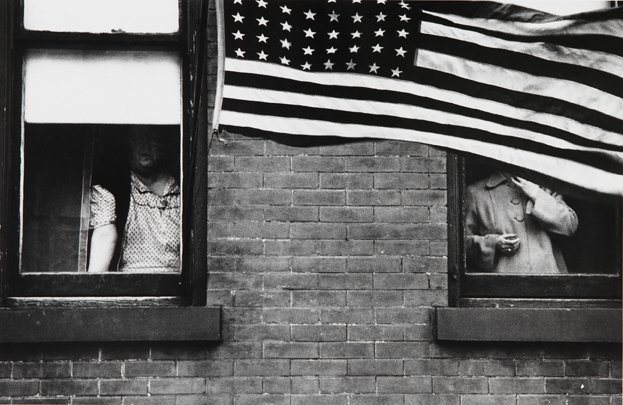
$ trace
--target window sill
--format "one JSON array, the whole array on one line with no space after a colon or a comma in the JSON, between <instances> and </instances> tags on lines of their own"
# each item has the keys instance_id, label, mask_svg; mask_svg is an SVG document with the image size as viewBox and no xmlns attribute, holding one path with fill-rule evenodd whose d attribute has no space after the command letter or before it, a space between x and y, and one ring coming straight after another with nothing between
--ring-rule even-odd
<instances>
[{"instance_id":1,"label":"window sill","mask_svg":"<svg viewBox=\"0 0 623 405\"><path fill-rule=\"evenodd\" d=\"M20 342L25 343L41 342L116 341L215 341L220 339L220 307L141 307L139 308L55 308L0 309L0 325L6 325L0 329L0 343Z\"/></svg>"},{"instance_id":2,"label":"window sill","mask_svg":"<svg viewBox=\"0 0 623 405\"><path fill-rule=\"evenodd\" d=\"M548 308L436 308L436 327L437 339L441 341L470 341L557 342L621 342L621 327L622 309Z\"/></svg>"}]
</instances>

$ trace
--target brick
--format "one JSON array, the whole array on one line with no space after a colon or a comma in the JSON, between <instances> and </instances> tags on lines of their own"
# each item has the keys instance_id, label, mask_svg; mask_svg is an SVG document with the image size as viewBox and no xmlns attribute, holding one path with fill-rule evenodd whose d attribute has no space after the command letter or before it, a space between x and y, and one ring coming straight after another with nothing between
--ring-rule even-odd
<instances>
[{"instance_id":1,"label":"brick","mask_svg":"<svg viewBox=\"0 0 623 405\"><path fill-rule=\"evenodd\" d=\"M314 144L308 145L290 145L270 140L266 140L265 144L266 150L266 155L294 155L292 156L301 155L319 155L319 147Z\"/></svg>"},{"instance_id":2,"label":"brick","mask_svg":"<svg viewBox=\"0 0 623 405\"><path fill-rule=\"evenodd\" d=\"M374 248L374 241L364 241L356 240L350 241L332 240L320 241L320 246L319 255L326 256L369 256L373 254Z\"/></svg>"},{"instance_id":3,"label":"brick","mask_svg":"<svg viewBox=\"0 0 623 405\"><path fill-rule=\"evenodd\" d=\"M292 377L291 379L292 393L297 394L317 394L320 390L319 381L319 377Z\"/></svg>"},{"instance_id":4,"label":"brick","mask_svg":"<svg viewBox=\"0 0 623 405\"><path fill-rule=\"evenodd\" d=\"M251 324L260 323L261 321L262 312L261 309L251 308L223 308L222 318L224 323L233 324Z\"/></svg>"},{"instance_id":5,"label":"brick","mask_svg":"<svg viewBox=\"0 0 623 405\"><path fill-rule=\"evenodd\" d=\"M384 140L375 142L375 150L377 155L383 156L387 155L394 156L428 156L429 151L429 147L426 145L418 143L403 141L388 141Z\"/></svg>"},{"instance_id":6,"label":"brick","mask_svg":"<svg viewBox=\"0 0 623 405\"><path fill-rule=\"evenodd\" d=\"M427 343L417 342L380 342L376 344L375 357L380 358L394 359L399 358L407 358L428 357L429 348Z\"/></svg>"},{"instance_id":7,"label":"brick","mask_svg":"<svg viewBox=\"0 0 623 405\"><path fill-rule=\"evenodd\" d=\"M432 393L432 383L430 377L378 377L377 380L378 389L379 393L402 393L406 394L427 393Z\"/></svg>"},{"instance_id":8,"label":"brick","mask_svg":"<svg viewBox=\"0 0 623 405\"><path fill-rule=\"evenodd\" d=\"M403 327L390 325L348 325L348 341L370 341L375 340L392 341L403 340Z\"/></svg>"},{"instance_id":9,"label":"brick","mask_svg":"<svg viewBox=\"0 0 623 405\"><path fill-rule=\"evenodd\" d=\"M13 379L38 378L61 378L70 376L70 362L55 362L35 363L29 362L21 363L13 363Z\"/></svg>"},{"instance_id":10,"label":"brick","mask_svg":"<svg viewBox=\"0 0 623 405\"><path fill-rule=\"evenodd\" d=\"M208 347L204 342L185 342L181 343L175 342L151 343L151 359L156 360L196 360L194 361L205 359L207 355ZM223 311L223 320L226 320L226 314L228 318L232 318L232 311L225 309ZM249 311L247 312L251 313L254 311Z\"/></svg>"},{"instance_id":11,"label":"brick","mask_svg":"<svg viewBox=\"0 0 623 405\"><path fill-rule=\"evenodd\" d=\"M610 370L610 377L615 378L621 378L622 376L622 364L620 360L613 360L611 361Z\"/></svg>"},{"instance_id":12,"label":"brick","mask_svg":"<svg viewBox=\"0 0 623 405\"><path fill-rule=\"evenodd\" d=\"M290 405L290 398L284 395L266 394L251 394L249 395L239 395L235 397L235 404L238 405Z\"/></svg>"},{"instance_id":13,"label":"brick","mask_svg":"<svg viewBox=\"0 0 623 405\"><path fill-rule=\"evenodd\" d=\"M343 156L356 155L374 155L374 147L373 143L369 142L358 142L348 142L344 144L338 145L325 146L321 146L319 153L322 155L339 155Z\"/></svg>"},{"instance_id":14,"label":"brick","mask_svg":"<svg viewBox=\"0 0 623 405\"><path fill-rule=\"evenodd\" d=\"M209 173L208 180L209 187L218 189L220 188L229 189L233 189L237 188L241 189L250 188L260 188L263 184L263 180L262 173L236 173L231 172L227 173Z\"/></svg>"},{"instance_id":15,"label":"brick","mask_svg":"<svg viewBox=\"0 0 623 405\"><path fill-rule=\"evenodd\" d=\"M257 359L255 360L237 360L234 364L234 375L239 376L280 376L289 375L290 367L290 362L287 360L273 360Z\"/></svg>"},{"instance_id":16,"label":"brick","mask_svg":"<svg viewBox=\"0 0 623 405\"><path fill-rule=\"evenodd\" d=\"M400 273L396 273L392 274L374 274L374 288L377 289L399 290L426 289L429 287L428 278L425 274L407 273L406 274ZM420 293L419 291L414 294Z\"/></svg>"},{"instance_id":17,"label":"brick","mask_svg":"<svg viewBox=\"0 0 623 405\"><path fill-rule=\"evenodd\" d=\"M442 173L446 171L446 159L441 157L435 157L431 158L421 157L414 158L410 157L401 158L401 166L403 172L435 172Z\"/></svg>"},{"instance_id":18,"label":"brick","mask_svg":"<svg viewBox=\"0 0 623 405\"><path fill-rule=\"evenodd\" d=\"M275 377L269 376L263 378L263 394L288 393L292 392L291 386L291 382L289 377Z\"/></svg>"},{"instance_id":19,"label":"brick","mask_svg":"<svg viewBox=\"0 0 623 405\"><path fill-rule=\"evenodd\" d=\"M375 381L373 377L341 377L333 378L322 377L319 379L320 383L320 389L321 393L339 394L342 393L355 394L375 392Z\"/></svg>"},{"instance_id":20,"label":"brick","mask_svg":"<svg viewBox=\"0 0 623 405\"><path fill-rule=\"evenodd\" d=\"M489 389L491 393L498 394L532 394L545 393L545 382L544 378L491 378L489 382Z\"/></svg>"},{"instance_id":21,"label":"brick","mask_svg":"<svg viewBox=\"0 0 623 405\"><path fill-rule=\"evenodd\" d=\"M430 188L433 189L447 189L447 176L444 174L431 174L430 177Z\"/></svg>"},{"instance_id":22,"label":"brick","mask_svg":"<svg viewBox=\"0 0 623 405\"><path fill-rule=\"evenodd\" d=\"M165 377L170 376L175 376L176 372L176 364L172 361L151 361L147 362L125 362L125 377L156 377L161 376Z\"/></svg>"},{"instance_id":23,"label":"brick","mask_svg":"<svg viewBox=\"0 0 623 405\"><path fill-rule=\"evenodd\" d=\"M399 394L397 395L377 395L361 394L359 395L355 395L350 397L350 405L388 405L403 404L403 396Z\"/></svg>"},{"instance_id":24,"label":"brick","mask_svg":"<svg viewBox=\"0 0 623 405\"><path fill-rule=\"evenodd\" d=\"M210 201L210 205L215 206L232 206L236 198L236 193L234 190L218 189L208 189L208 201Z\"/></svg>"},{"instance_id":25,"label":"brick","mask_svg":"<svg viewBox=\"0 0 623 405\"><path fill-rule=\"evenodd\" d=\"M259 358L261 355L261 343L257 342L226 342L217 346L212 350L208 352L208 358L220 360L227 359L248 359Z\"/></svg>"},{"instance_id":26,"label":"brick","mask_svg":"<svg viewBox=\"0 0 623 405\"><path fill-rule=\"evenodd\" d=\"M572 396L568 397L567 401L567 405L610 405L610 398L607 396L598 396L592 395L590 396Z\"/></svg>"},{"instance_id":27,"label":"brick","mask_svg":"<svg viewBox=\"0 0 623 405\"><path fill-rule=\"evenodd\" d=\"M459 374L463 376L511 376L515 374L515 363L511 360L464 360L460 362Z\"/></svg>"},{"instance_id":28,"label":"brick","mask_svg":"<svg viewBox=\"0 0 623 405\"><path fill-rule=\"evenodd\" d=\"M457 360L443 359L414 359L405 361L405 374L410 375L430 375L449 376L458 375L459 362Z\"/></svg>"},{"instance_id":29,"label":"brick","mask_svg":"<svg viewBox=\"0 0 623 405\"><path fill-rule=\"evenodd\" d=\"M228 405L230 402L229 398L221 397L217 397L213 395L208 396L207 394L193 394L191 395L176 395L175 400L175 405L204 405L209 402L210 405Z\"/></svg>"},{"instance_id":30,"label":"brick","mask_svg":"<svg viewBox=\"0 0 623 405\"><path fill-rule=\"evenodd\" d=\"M413 394L409 395L405 395L405 405L459 405L460 397L459 395L449 395L427 394Z\"/></svg>"},{"instance_id":31,"label":"brick","mask_svg":"<svg viewBox=\"0 0 623 405\"><path fill-rule=\"evenodd\" d=\"M338 190L295 190L293 194L293 199L294 205L301 206L341 206L345 205L346 197L344 191Z\"/></svg>"},{"instance_id":32,"label":"brick","mask_svg":"<svg viewBox=\"0 0 623 405\"><path fill-rule=\"evenodd\" d=\"M431 273L429 276L429 280L430 288L434 290L447 290L448 288L448 275L444 273Z\"/></svg>"},{"instance_id":33,"label":"brick","mask_svg":"<svg viewBox=\"0 0 623 405\"><path fill-rule=\"evenodd\" d=\"M0 363L0 378L10 378L11 376L11 370L12 366L11 363L7 362L8 363Z\"/></svg>"},{"instance_id":34,"label":"brick","mask_svg":"<svg viewBox=\"0 0 623 405\"><path fill-rule=\"evenodd\" d=\"M401 306L403 303L403 293L400 291L347 291L347 298L348 306L357 307L384 307Z\"/></svg>"},{"instance_id":35,"label":"brick","mask_svg":"<svg viewBox=\"0 0 623 405\"><path fill-rule=\"evenodd\" d=\"M608 363L601 361L596 361L582 360L578 361L570 360L565 362L565 376L590 376L607 377L609 374Z\"/></svg>"},{"instance_id":36,"label":"brick","mask_svg":"<svg viewBox=\"0 0 623 405\"><path fill-rule=\"evenodd\" d=\"M34 395L38 393L39 389L39 382L35 380L0 380L0 395L5 396L25 396Z\"/></svg>"},{"instance_id":37,"label":"brick","mask_svg":"<svg viewBox=\"0 0 623 405\"><path fill-rule=\"evenodd\" d=\"M318 288L325 289L370 289L373 285L373 280L372 275L368 274L319 274L319 283Z\"/></svg>"},{"instance_id":38,"label":"brick","mask_svg":"<svg viewBox=\"0 0 623 405\"><path fill-rule=\"evenodd\" d=\"M441 206L434 206L429 208L430 214L430 219L431 223L447 223L448 220L447 207Z\"/></svg>"},{"instance_id":39,"label":"brick","mask_svg":"<svg viewBox=\"0 0 623 405\"><path fill-rule=\"evenodd\" d=\"M589 392L589 379L571 378L546 378L545 385L546 383L546 393L572 394L580 394Z\"/></svg>"},{"instance_id":40,"label":"brick","mask_svg":"<svg viewBox=\"0 0 623 405\"><path fill-rule=\"evenodd\" d=\"M264 174L264 186L268 188L293 188L297 189L314 188L318 188L319 184L319 175L316 173L270 173L268 174Z\"/></svg>"},{"instance_id":41,"label":"brick","mask_svg":"<svg viewBox=\"0 0 623 405\"><path fill-rule=\"evenodd\" d=\"M319 343L287 342L265 342L263 345L265 358L291 359L302 358L317 358L319 355Z\"/></svg>"},{"instance_id":42,"label":"brick","mask_svg":"<svg viewBox=\"0 0 623 405\"><path fill-rule=\"evenodd\" d=\"M316 207L307 206L285 207L268 207L264 209L264 220L269 221L296 222L315 222L319 221L319 209Z\"/></svg>"},{"instance_id":43,"label":"brick","mask_svg":"<svg viewBox=\"0 0 623 405\"><path fill-rule=\"evenodd\" d=\"M234 159L235 169L239 171L248 172L282 172L290 170L290 158L286 157L264 156L235 156Z\"/></svg>"},{"instance_id":44,"label":"brick","mask_svg":"<svg viewBox=\"0 0 623 405\"><path fill-rule=\"evenodd\" d=\"M219 172L234 171L234 158L230 156L210 156L208 160L208 172Z\"/></svg>"},{"instance_id":45,"label":"brick","mask_svg":"<svg viewBox=\"0 0 623 405\"><path fill-rule=\"evenodd\" d=\"M527 395L523 396L521 395L517 397L517 405L566 405L566 396L552 396L551 395L545 396L546 395L541 396Z\"/></svg>"},{"instance_id":46,"label":"brick","mask_svg":"<svg viewBox=\"0 0 623 405\"><path fill-rule=\"evenodd\" d=\"M254 273L211 273L208 282L209 288L224 289L260 289L263 281L262 276Z\"/></svg>"},{"instance_id":47,"label":"brick","mask_svg":"<svg viewBox=\"0 0 623 405\"><path fill-rule=\"evenodd\" d=\"M292 325L291 330L293 341L323 342L330 341L346 341L346 325Z\"/></svg>"},{"instance_id":48,"label":"brick","mask_svg":"<svg viewBox=\"0 0 623 405\"><path fill-rule=\"evenodd\" d=\"M291 398L291 405L347 405L348 401L348 396L344 395L293 395Z\"/></svg>"},{"instance_id":49,"label":"brick","mask_svg":"<svg viewBox=\"0 0 623 405\"><path fill-rule=\"evenodd\" d=\"M346 193L346 204L356 206L396 206L401 204L401 194L399 191L389 190L348 190Z\"/></svg>"},{"instance_id":50,"label":"brick","mask_svg":"<svg viewBox=\"0 0 623 405\"><path fill-rule=\"evenodd\" d=\"M320 207L320 221L325 222L340 222L347 223L368 222L372 222L374 219L373 207Z\"/></svg>"},{"instance_id":51,"label":"brick","mask_svg":"<svg viewBox=\"0 0 623 405\"><path fill-rule=\"evenodd\" d=\"M238 291L235 298L236 306L249 307L280 306L290 306L290 294L286 291L246 291Z\"/></svg>"},{"instance_id":52,"label":"brick","mask_svg":"<svg viewBox=\"0 0 623 405\"><path fill-rule=\"evenodd\" d=\"M212 255L232 255L236 256L243 255L259 255L263 253L263 242L260 240L237 240L211 239L208 245L208 253Z\"/></svg>"},{"instance_id":53,"label":"brick","mask_svg":"<svg viewBox=\"0 0 623 405\"><path fill-rule=\"evenodd\" d=\"M429 209L425 207L374 207L374 218L376 222L397 223L420 223L429 221Z\"/></svg>"},{"instance_id":54,"label":"brick","mask_svg":"<svg viewBox=\"0 0 623 405\"><path fill-rule=\"evenodd\" d=\"M321 312L319 309L313 308L263 308L263 318L266 323L292 323L296 324L315 323L319 321Z\"/></svg>"},{"instance_id":55,"label":"brick","mask_svg":"<svg viewBox=\"0 0 623 405\"><path fill-rule=\"evenodd\" d=\"M290 225L290 237L293 239L345 239L347 234L347 229L345 224L329 223L294 223Z\"/></svg>"},{"instance_id":56,"label":"brick","mask_svg":"<svg viewBox=\"0 0 623 405\"><path fill-rule=\"evenodd\" d=\"M403 375L403 360L388 360L354 359L352 360L348 360L348 374L356 376L394 376Z\"/></svg>"},{"instance_id":57,"label":"brick","mask_svg":"<svg viewBox=\"0 0 623 405\"><path fill-rule=\"evenodd\" d=\"M415 291L405 291L404 298L404 305L409 307L413 306L417 307L428 306L441 306L443 307L448 306L448 290L437 290L433 291L427 290L417 290Z\"/></svg>"},{"instance_id":58,"label":"brick","mask_svg":"<svg viewBox=\"0 0 623 405\"><path fill-rule=\"evenodd\" d=\"M303 256L316 255L320 253L321 241L315 240L295 240L273 241L267 240L265 243L267 256L273 255L284 256Z\"/></svg>"},{"instance_id":59,"label":"brick","mask_svg":"<svg viewBox=\"0 0 623 405\"><path fill-rule=\"evenodd\" d=\"M428 174L410 173L409 174L403 173L379 173L374 175L374 189L428 189L429 179Z\"/></svg>"},{"instance_id":60,"label":"brick","mask_svg":"<svg viewBox=\"0 0 623 405\"><path fill-rule=\"evenodd\" d=\"M122 396L117 396L103 397L73 397L72 399L74 405L121 405L123 400ZM45 404L54 404L54 402L46 401Z\"/></svg>"},{"instance_id":61,"label":"brick","mask_svg":"<svg viewBox=\"0 0 623 405\"><path fill-rule=\"evenodd\" d=\"M394 272L401 272L401 259L394 257L367 257L357 258L349 257L347 263L347 271L353 273L371 273Z\"/></svg>"},{"instance_id":62,"label":"brick","mask_svg":"<svg viewBox=\"0 0 623 405\"><path fill-rule=\"evenodd\" d=\"M515 361L516 367L516 374L519 376L563 376L564 372L564 362L556 360L521 360L519 359Z\"/></svg>"},{"instance_id":63,"label":"brick","mask_svg":"<svg viewBox=\"0 0 623 405\"><path fill-rule=\"evenodd\" d=\"M446 273L448 269L448 263L447 258L443 257L436 257L418 256L404 259L403 267L405 272L433 272Z\"/></svg>"},{"instance_id":64,"label":"brick","mask_svg":"<svg viewBox=\"0 0 623 405\"><path fill-rule=\"evenodd\" d=\"M137 405L150 405L171 404L175 404L176 401L176 397L171 395L153 395L149 396L124 396L124 404Z\"/></svg>"},{"instance_id":65,"label":"brick","mask_svg":"<svg viewBox=\"0 0 623 405\"><path fill-rule=\"evenodd\" d=\"M181 377L210 377L233 376L233 361L229 360L211 361L202 361L178 361L178 375Z\"/></svg>"},{"instance_id":66,"label":"brick","mask_svg":"<svg viewBox=\"0 0 623 405\"><path fill-rule=\"evenodd\" d=\"M36 405L34 404L43 405L69 405L71 400L69 397L60 398L58 397L39 397L35 398L24 398L22 399L14 398L15 404L20 405ZM12 402L7 399L6 401L0 398L0 404L11 404ZM120 397L113 405L117 405L121 403ZM101 401L102 404L106 405L106 401Z\"/></svg>"},{"instance_id":67,"label":"brick","mask_svg":"<svg viewBox=\"0 0 623 405\"><path fill-rule=\"evenodd\" d=\"M320 343L320 357L323 358L347 359L358 358L370 358L374 356L374 345L371 343L337 342L328 342L326 343Z\"/></svg>"},{"instance_id":68,"label":"brick","mask_svg":"<svg viewBox=\"0 0 623 405\"><path fill-rule=\"evenodd\" d=\"M420 255L429 254L430 251L429 246L429 241L425 240L375 240L375 254L380 255L386 255L393 256L397 255L401 256Z\"/></svg>"},{"instance_id":69,"label":"brick","mask_svg":"<svg viewBox=\"0 0 623 405\"><path fill-rule=\"evenodd\" d=\"M429 323L431 318L431 313L429 309L405 308L378 308L376 311L376 319L379 324L397 324L401 323L405 324L424 323Z\"/></svg>"},{"instance_id":70,"label":"brick","mask_svg":"<svg viewBox=\"0 0 623 405\"><path fill-rule=\"evenodd\" d=\"M413 205L414 206L427 206L446 205L447 198L447 194L445 190L405 190L402 194L402 203L407 206Z\"/></svg>"},{"instance_id":71,"label":"brick","mask_svg":"<svg viewBox=\"0 0 623 405\"><path fill-rule=\"evenodd\" d=\"M40 391L42 395L93 395L98 393L98 381L90 379L74 379L70 380L60 379L52 379L50 380L42 380L40 383ZM4 392L1 389L0 392Z\"/></svg>"},{"instance_id":72,"label":"brick","mask_svg":"<svg viewBox=\"0 0 623 405\"><path fill-rule=\"evenodd\" d=\"M329 291L319 290L315 291L292 291L292 306L310 306L314 307L337 306L346 306L346 292L342 291Z\"/></svg>"},{"instance_id":73,"label":"brick","mask_svg":"<svg viewBox=\"0 0 623 405\"><path fill-rule=\"evenodd\" d=\"M373 174L351 173L320 173L320 187L324 189L343 189L347 190L358 189L371 189L373 186Z\"/></svg>"},{"instance_id":74,"label":"brick","mask_svg":"<svg viewBox=\"0 0 623 405\"><path fill-rule=\"evenodd\" d=\"M208 231L208 238L230 237L243 238L271 239L286 238L289 234L289 224L277 222L264 222L241 221L234 223L229 223L221 222L211 224Z\"/></svg>"},{"instance_id":75,"label":"brick","mask_svg":"<svg viewBox=\"0 0 623 405\"><path fill-rule=\"evenodd\" d=\"M332 376L347 375L347 360L292 360L291 365L291 375L312 376Z\"/></svg>"},{"instance_id":76,"label":"brick","mask_svg":"<svg viewBox=\"0 0 623 405\"><path fill-rule=\"evenodd\" d=\"M109 380L100 380L100 395L134 395L147 394L148 390L148 379L135 379L131 380L127 379L113 379Z\"/></svg>"},{"instance_id":77,"label":"brick","mask_svg":"<svg viewBox=\"0 0 623 405\"><path fill-rule=\"evenodd\" d=\"M461 395L461 405L515 405L516 401L515 396L511 395Z\"/></svg>"},{"instance_id":78,"label":"brick","mask_svg":"<svg viewBox=\"0 0 623 405\"><path fill-rule=\"evenodd\" d=\"M157 379L150 379L149 384L149 392L153 394L187 394L206 393L206 380L201 378L159 378Z\"/></svg>"},{"instance_id":79,"label":"brick","mask_svg":"<svg viewBox=\"0 0 623 405\"><path fill-rule=\"evenodd\" d=\"M386 223L376 223L374 224L353 224L349 225L349 237L352 239L383 239L387 240L408 239L420 239L424 240L437 239L444 240L447 236L447 227L439 224L408 224Z\"/></svg>"},{"instance_id":80,"label":"brick","mask_svg":"<svg viewBox=\"0 0 623 405\"><path fill-rule=\"evenodd\" d=\"M284 289L288 290L299 289L314 289L318 287L319 283L319 278L318 274L290 273L264 273L264 289Z\"/></svg>"},{"instance_id":81,"label":"brick","mask_svg":"<svg viewBox=\"0 0 623 405\"><path fill-rule=\"evenodd\" d=\"M622 381L619 379L606 379L596 378L590 380L590 392L594 394L622 394Z\"/></svg>"},{"instance_id":82,"label":"brick","mask_svg":"<svg viewBox=\"0 0 623 405\"><path fill-rule=\"evenodd\" d=\"M224 378L210 379L206 381L207 388L206 391L210 397L214 394L221 394L225 393L232 394L251 394L255 393L259 394L262 393L262 377L222 377Z\"/></svg>"},{"instance_id":83,"label":"brick","mask_svg":"<svg viewBox=\"0 0 623 405\"><path fill-rule=\"evenodd\" d=\"M214 142L211 144L210 153L212 155L223 155L227 156L244 155L262 155L264 150L264 141L254 141L247 139L241 140L228 140L225 142ZM210 159L212 159L211 155Z\"/></svg>"},{"instance_id":84,"label":"brick","mask_svg":"<svg viewBox=\"0 0 623 405\"><path fill-rule=\"evenodd\" d=\"M241 205L289 205L291 200L291 193L289 190L267 189L247 189L243 190L236 190L234 200L235 203Z\"/></svg>"},{"instance_id":85,"label":"brick","mask_svg":"<svg viewBox=\"0 0 623 405\"><path fill-rule=\"evenodd\" d=\"M289 259L284 257L269 257L264 256L260 257L242 257L237 260L236 266L236 270L240 272L255 272L259 273L274 272L284 272L289 271Z\"/></svg>"},{"instance_id":86,"label":"brick","mask_svg":"<svg viewBox=\"0 0 623 405\"><path fill-rule=\"evenodd\" d=\"M343 273L346 271L347 259L342 257L294 257L292 263L292 271L306 273Z\"/></svg>"},{"instance_id":87,"label":"brick","mask_svg":"<svg viewBox=\"0 0 623 405\"><path fill-rule=\"evenodd\" d=\"M337 157L303 156L305 157L292 157L292 170L296 172L304 172L308 171L313 172L327 172L329 173L344 172L345 166L345 162L343 158Z\"/></svg>"},{"instance_id":88,"label":"brick","mask_svg":"<svg viewBox=\"0 0 623 405\"><path fill-rule=\"evenodd\" d=\"M321 316L322 323L351 323L355 324L370 323L374 322L374 309L358 308L333 308L329 309L322 309Z\"/></svg>"},{"instance_id":89,"label":"brick","mask_svg":"<svg viewBox=\"0 0 623 405\"><path fill-rule=\"evenodd\" d=\"M404 341L433 341L433 330L432 325L428 324L415 324L404 327Z\"/></svg>"},{"instance_id":90,"label":"brick","mask_svg":"<svg viewBox=\"0 0 623 405\"><path fill-rule=\"evenodd\" d=\"M400 169L400 162L398 159L391 157L352 157L346 159L345 171L350 172L366 172L370 173L385 172L398 172Z\"/></svg>"},{"instance_id":91,"label":"brick","mask_svg":"<svg viewBox=\"0 0 623 405\"><path fill-rule=\"evenodd\" d=\"M433 391L436 393L461 393L470 394L487 393L488 389L487 379L480 377L433 377Z\"/></svg>"}]
</instances>

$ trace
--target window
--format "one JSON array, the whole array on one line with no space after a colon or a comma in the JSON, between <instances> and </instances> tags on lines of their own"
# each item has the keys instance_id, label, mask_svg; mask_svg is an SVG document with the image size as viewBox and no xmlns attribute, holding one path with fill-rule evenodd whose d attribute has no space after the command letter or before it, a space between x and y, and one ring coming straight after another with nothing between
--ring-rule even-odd
<instances>
[{"instance_id":1,"label":"window","mask_svg":"<svg viewBox=\"0 0 623 405\"><path fill-rule=\"evenodd\" d=\"M207 92L205 54L207 39L207 1L147 0L116 1L28 0L3 3L0 9L0 140L1 144L0 239L2 256L0 272L0 307L55 306L64 301L83 307L90 301L143 305L148 303L201 306L206 303L206 155ZM67 318L82 319L80 314Z\"/></svg>"}]
</instances>

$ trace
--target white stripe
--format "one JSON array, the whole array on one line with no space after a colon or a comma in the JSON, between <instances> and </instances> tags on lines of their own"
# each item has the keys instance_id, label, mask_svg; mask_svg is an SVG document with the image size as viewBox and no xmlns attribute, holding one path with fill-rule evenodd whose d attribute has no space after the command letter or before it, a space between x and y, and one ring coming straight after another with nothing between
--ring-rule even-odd
<instances>
[{"instance_id":1,"label":"white stripe","mask_svg":"<svg viewBox=\"0 0 623 405\"><path fill-rule=\"evenodd\" d=\"M418 55L417 64L420 66L448 73L474 81L529 94L551 97L577 104L619 118L623 109L623 99L583 84L572 81L538 76L518 71L473 61L453 56L432 52L425 50L420 50Z\"/></svg>"},{"instance_id":2,"label":"white stripe","mask_svg":"<svg viewBox=\"0 0 623 405\"><path fill-rule=\"evenodd\" d=\"M240 126L247 126L261 130L279 133L292 133L311 136L324 136L328 134L349 138L381 138L423 143L481 155L517 166L539 171L543 174L557 178L563 181L600 192L623 196L623 176L611 173L589 166L554 157L498 145L418 131L392 128L379 128L356 124L344 124L325 121L278 117L223 111L221 115L221 123L225 125Z\"/></svg>"},{"instance_id":3,"label":"white stripe","mask_svg":"<svg viewBox=\"0 0 623 405\"><path fill-rule=\"evenodd\" d=\"M565 19L547 22L526 22L501 20L490 18L485 19L481 18L470 18L454 15L424 11L424 13L436 16L463 25L506 33L520 35L530 36L553 35L557 36L570 35L596 34L616 36L620 38L623 31L623 20L614 18L603 21L589 21L574 19Z\"/></svg>"},{"instance_id":4,"label":"white stripe","mask_svg":"<svg viewBox=\"0 0 623 405\"><path fill-rule=\"evenodd\" d=\"M457 105L489 112L494 112L500 115L547 125L596 141L619 146L623 146L623 136L618 133L614 133L561 116L517 108L504 103L478 98L471 97L461 93L439 89L431 86L427 86L402 80L388 79L380 77L375 77L370 80L370 76L366 75L334 73L323 73L303 72L299 70L282 66L260 62L233 59L227 58L226 63L226 69L230 71L243 72L250 72L269 76L319 84L359 87L400 92L448 102Z\"/></svg>"},{"instance_id":5,"label":"white stripe","mask_svg":"<svg viewBox=\"0 0 623 405\"><path fill-rule=\"evenodd\" d=\"M495 49L501 49L533 56L546 60L588 67L623 77L623 58L612 54L601 52L578 49L540 42L528 42L510 41L468 30L422 21L421 26L421 32L425 34L455 39Z\"/></svg>"},{"instance_id":6,"label":"white stripe","mask_svg":"<svg viewBox=\"0 0 623 405\"><path fill-rule=\"evenodd\" d=\"M618 161L623 167L623 153L611 152L606 152L601 149L579 146L551 136L535 132L499 124L489 121L437 110L422 107L403 104L318 96L313 96L285 91L278 91L225 85L225 93L227 98L247 101L286 104L314 108L321 108L374 115L383 115L408 119L419 118L435 123L457 125L487 131L499 136L520 139L525 139L563 149L602 153Z\"/></svg>"}]
</instances>

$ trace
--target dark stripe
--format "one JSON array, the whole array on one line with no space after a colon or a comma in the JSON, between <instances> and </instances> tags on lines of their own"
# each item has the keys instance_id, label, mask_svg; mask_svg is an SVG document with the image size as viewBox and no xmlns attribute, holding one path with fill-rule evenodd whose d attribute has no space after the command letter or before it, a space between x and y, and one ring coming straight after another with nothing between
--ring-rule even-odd
<instances>
[{"instance_id":1,"label":"dark stripe","mask_svg":"<svg viewBox=\"0 0 623 405\"><path fill-rule=\"evenodd\" d=\"M519 139L497 135L487 131L456 125L443 124L419 119L410 119L391 116L360 113L341 111L332 109L312 108L291 105L246 101L224 98L222 110L248 113L260 115L326 121L333 123L366 125L373 127L398 128L408 129L480 141L492 144L498 144L577 162L617 174L623 174L623 165L598 152L589 152L560 149L525 139Z\"/></svg>"},{"instance_id":2,"label":"dark stripe","mask_svg":"<svg viewBox=\"0 0 623 405\"><path fill-rule=\"evenodd\" d=\"M623 98L623 79L615 75L602 71L572 64L546 60L534 56L508 50L495 49L455 39L421 34L418 43L418 48L457 57L463 59L507 69L520 71L540 77L566 80L585 85L613 95L619 98Z\"/></svg>"},{"instance_id":3,"label":"dark stripe","mask_svg":"<svg viewBox=\"0 0 623 405\"><path fill-rule=\"evenodd\" d=\"M623 56L623 38L619 36L600 34L533 35L522 35L466 25L454 22L442 17L423 13L421 19L425 21L441 24L446 26L458 28L483 34L489 36L512 41L528 43L545 43L573 48L596 51Z\"/></svg>"},{"instance_id":4,"label":"dark stripe","mask_svg":"<svg viewBox=\"0 0 623 405\"><path fill-rule=\"evenodd\" d=\"M369 100L417 106L448 112L480 119L487 121L549 135L569 142L579 146L615 151L623 151L623 146L610 145L584 138L579 135L538 123L516 119L476 109L464 107L442 101L403 92L355 87L323 85L269 76L262 76L249 73L227 72L225 80L227 84L245 87L266 89L311 95L320 95L330 97L360 100ZM623 122L618 122L617 130L622 130ZM550 106L552 101L548 100L546 105Z\"/></svg>"}]
</instances>

